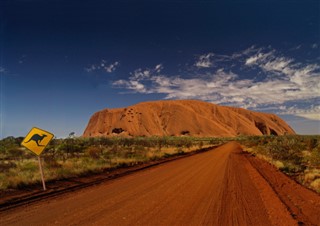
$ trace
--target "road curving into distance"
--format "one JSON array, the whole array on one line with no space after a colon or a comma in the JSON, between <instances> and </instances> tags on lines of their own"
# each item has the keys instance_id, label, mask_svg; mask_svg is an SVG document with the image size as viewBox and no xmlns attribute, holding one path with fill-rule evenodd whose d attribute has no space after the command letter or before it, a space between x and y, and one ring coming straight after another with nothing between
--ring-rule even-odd
<instances>
[{"instance_id":1,"label":"road curving into distance","mask_svg":"<svg viewBox=\"0 0 320 226\"><path fill-rule=\"evenodd\" d=\"M280 225L298 225L298 219L294 219L295 215L284 203L282 198L278 196L268 182L250 163L243 153L239 144L235 142L231 142L214 150L163 164L94 186L47 199L27 205L4 211L0 215L0 225L7 225L151 225ZM304 214L305 225L317 225L317 217L310 219ZM320 214L320 205L307 206ZM314 193L313 202L317 203L320 197Z\"/></svg>"}]
</instances>

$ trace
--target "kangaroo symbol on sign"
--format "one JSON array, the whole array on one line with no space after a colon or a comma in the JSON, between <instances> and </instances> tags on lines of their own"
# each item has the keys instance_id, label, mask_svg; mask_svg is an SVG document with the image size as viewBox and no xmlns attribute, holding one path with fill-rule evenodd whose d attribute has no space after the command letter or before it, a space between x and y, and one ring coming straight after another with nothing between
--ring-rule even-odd
<instances>
[{"instance_id":1,"label":"kangaroo symbol on sign","mask_svg":"<svg viewBox=\"0 0 320 226\"><path fill-rule=\"evenodd\" d=\"M37 142L35 143L39 146L45 146L43 145L38 144L46 137L48 136L44 134L42 134L42 136L38 134L34 134L27 142L24 143L27 143L31 141Z\"/></svg>"}]
</instances>

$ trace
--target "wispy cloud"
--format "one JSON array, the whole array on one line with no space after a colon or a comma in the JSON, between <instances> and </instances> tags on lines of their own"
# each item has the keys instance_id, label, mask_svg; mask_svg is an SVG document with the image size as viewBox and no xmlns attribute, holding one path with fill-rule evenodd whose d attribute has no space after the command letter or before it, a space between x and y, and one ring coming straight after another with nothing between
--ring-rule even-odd
<instances>
[{"instance_id":1,"label":"wispy cloud","mask_svg":"<svg viewBox=\"0 0 320 226\"><path fill-rule=\"evenodd\" d=\"M208 54L204 54L197 57L197 60L194 65L198 68L208 68L212 67L212 60L211 58L215 55L212 53L206 53Z\"/></svg>"},{"instance_id":2,"label":"wispy cloud","mask_svg":"<svg viewBox=\"0 0 320 226\"><path fill-rule=\"evenodd\" d=\"M118 80L114 82L113 83L114 86L119 87L124 87L135 92L142 93L147 93L152 92L148 90L147 86L143 84L143 81L153 80L154 75L160 73L163 68L162 64L157 64L154 68L148 69L142 69L140 68L131 73L130 76L128 80Z\"/></svg>"},{"instance_id":3,"label":"wispy cloud","mask_svg":"<svg viewBox=\"0 0 320 226\"><path fill-rule=\"evenodd\" d=\"M25 61L27 57L28 56L24 54L19 58L19 62L18 60L19 64L23 64Z\"/></svg>"},{"instance_id":4,"label":"wispy cloud","mask_svg":"<svg viewBox=\"0 0 320 226\"><path fill-rule=\"evenodd\" d=\"M246 65L260 68L268 75L269 79L263 82L266 84L270 84L270 82L275 82L277 86L281 85L278 90L282 91L281 98L283 102L287 101L300 99L301 100L312 98L320 97L320 83L319 79L320 75L320 65L316 64L304 64L296 62L294 59L281 56L277 56L275 51L271 51L266 53L259 53L253 56L249 57L246 61ZM276 89L273 86L271 90Z\"/></svg>"},{"instance_id":5,"label":"wispy cloud","mask_svg":"<svg viewBox=\"0 0 320 226\"><path fill-rule=\"evenodd\" d=\"M0 67L0 73L5 73L6 71L6 69L2 67Z\"/></svg>"},{"instance_id":6,"label":"wispy cloud","mask_svg":"<svg viewBox=\"0 0 320 226\"><path fill-rule=\"evenodd\" d=\"M116 69L120 64L120 63L116 61L116 62L113 63L107 66L104 66L104 69L108 72L110 73L116 70Z\"/></svg>"},{"instance_id":7,"label":"wispy cloud","mask_svg":"<svg viewBox=\"0 0 320 226\"><path fill-rule=\"evenodd\" d=\"M259 52L247 58L245 62L245 65L254 65L258 63L259 62L263 62L267 60L272 54L273 56L273 53L271 52L267 53L263 53Z\"/></svg>"},{"instance_id":8,"label":"wispy cloud","mask_svg":"<svg viewBox=\"0 0 320 226\"><path fill-rule=\"evenodd\" d=\"M229 56L220 57L224 62L230 61L230 67L210 68L204 72L195 72L193 76L186 78L181 75L168 75L157 69L162 68L162 65L151 69L138 69L133 72L128 79L115 81L113 85L119 88L123 88L135 93L158 93L165 94L165 99L199 99L219 104L236 106L258 110L267 106L275 112L281 114L287 113L309 118L320 120L317 115L319 112L319 106L304 106L299 109L299 103L304 103L310 100L319 104L320 94L320 83L319 79L320 75L319 71L320 67L318 64L305 64L297 62L295 59L283 56L274 49L266 48L258 48L252 47L239 53L235 53ZM241 68L247 73L262 73L266 76L257 76L243 79ZM240 68L237 72L232 71L231 64L238 64ZM291 108L285 107L294 102L298 104ZM202 58L202 62L214 55L210 53L209 57Z\"/></svg>"},{"instance_id":9,"label":"wispy cloud","mask_svg":"<svg viewBox=\"0 0 320 226\"><path fill-rule=\"evenodd\" d=\"M316 43L315 43L311 45L311 48L316 49L320 46Z\"/></svg>"},{"instance_id":10,"label":"wispy cloud","mask_svg":"<svg viewBox=\"0 0 320 226\"><path fill-rule=\"evenodd\" d=\"M288 108L284 107L283 106L281 110L281 114L295 115L313 120L320 120L320 106L311 105L310 107L306 109L302 109L296 106L292 106Z\"/></svg>"},{"instance_id":11,"label":"wispy cloud","mask_svg":"<svg viewBox=\"0 0 320 226\"><path fill-rule=\"evenodd\" d=\"M117 61L116 61L113 63L109 63L108 65L106 60L102 59L100 63L96 64L93 64L85 68L86 71L88 72L92 72L102 70L108 73L111 73L115 71L120 65L121 64Z\"/></svg>"}]
</instances>

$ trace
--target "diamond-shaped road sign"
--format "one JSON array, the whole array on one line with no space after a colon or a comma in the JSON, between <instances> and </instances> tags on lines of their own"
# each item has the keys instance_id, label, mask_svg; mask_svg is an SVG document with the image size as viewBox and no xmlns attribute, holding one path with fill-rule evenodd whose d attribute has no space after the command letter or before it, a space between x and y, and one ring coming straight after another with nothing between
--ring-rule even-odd
<instances>
[{"instance_id":1,"label":"diamond-shaped road sign","mask_svg":"<svg viewBox=\"0 0 320 226\"><path fill-rule=\"evenodd\" d=\"M46 147L50 141L51 141L54 136L53 134L44 130L35 127L34 126L26 136L22 142L21 145L25 147L39 156Z\"/></svg>"}]
</instances>

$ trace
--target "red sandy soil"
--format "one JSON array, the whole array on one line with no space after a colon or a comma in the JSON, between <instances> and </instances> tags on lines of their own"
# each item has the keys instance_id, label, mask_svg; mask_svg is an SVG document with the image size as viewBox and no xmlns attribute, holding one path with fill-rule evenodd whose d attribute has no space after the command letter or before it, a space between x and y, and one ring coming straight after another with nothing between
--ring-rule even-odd
<instances>
[{"instance_id":1,"label":"red sandy soil","mask_svg":"<svg viewBox=\"0 0 320 226\"><path fill-rule=\"evenodd\" d=\"M95 113L91 118L83 134L84 137L107 136L177 136L186 135L200 137L212 136L219 137L233 137L239 135L271 135L295 134L291 127L279 117L273 114L255 112L239 108L227 107L217 105L201 101L193 100L172 100L166 101L143 102L126 108L112 109L106 109Z\"/></svg>"},{"instance_id":2,"label":"red sandy soil","mask_svg":"<svg viewBox=\"0 0 320 226\"><path fill-rule=\"evenodd\" d=\"M266 225L320 225L320 196L294 182L270 165L243 152L240 145L234 141L211 151L170 162L153 167L90 187L71 192L7 210L3 210L0 214L0 225L129 225Z\"/></svg>"}]
</instances>

